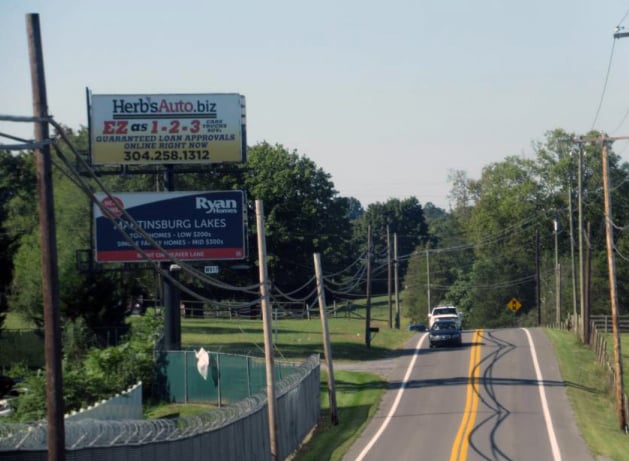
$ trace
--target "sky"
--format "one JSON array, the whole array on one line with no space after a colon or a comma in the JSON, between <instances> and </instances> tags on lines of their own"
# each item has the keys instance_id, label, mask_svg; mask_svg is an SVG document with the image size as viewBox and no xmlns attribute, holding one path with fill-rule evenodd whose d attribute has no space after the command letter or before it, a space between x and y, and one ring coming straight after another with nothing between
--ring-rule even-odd
<instances>
[{"instance_id":1,"label":"sky","mask_svg":"<svg viewBox=\"0 0 629 461\"><path fill-rule=\"evenodd\" d=\"M629 0L530 0L523 2L496 0L388 0L250 1L161 0L0 0L0 115L32 115L32 94L25 15L37 12L41 27L49 112L57 122L75 129L87 126L86 87L94 94L240 93L246 97L248 146L267 141L304 155L329 174L339 195L358 198L362 205L410 197L449 210L450 174L462 170L470 179L479 179L483 168L512 156L534 157L534 142L543 141L545 132L558 128L580 135L594 128L615 136L629 135L629 39L613 39L617 26L629 28ZM33 124L0 122L0 133L33 139ZM625 141L618 141L614 149L626 160ZM13 143L0 137L0 143Z\"/></svg>"}]
</instances>

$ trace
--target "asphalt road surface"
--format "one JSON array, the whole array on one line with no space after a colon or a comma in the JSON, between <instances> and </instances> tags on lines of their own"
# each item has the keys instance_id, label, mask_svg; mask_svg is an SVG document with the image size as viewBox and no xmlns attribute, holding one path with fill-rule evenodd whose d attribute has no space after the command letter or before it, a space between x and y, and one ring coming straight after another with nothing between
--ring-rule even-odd
<instances>
[{"instance_id":1,"label":"asphalt road surface","mask_svg":"<svg viewBox=\"0 0 629 461\"><path fill-rule=\"evenodd\" d=\"M349 461L403 461L407 460L462 461L466 460L535 461L590 461L594 459L578 432L566 394L566 384L561 378L552 346L542 329L508 329L464 331L462 347L430 349L426 332L417 334L411 347L398 359L388 374L390 389L386 392L377 414L343 459Z\"/></svg>"}]
</instances>

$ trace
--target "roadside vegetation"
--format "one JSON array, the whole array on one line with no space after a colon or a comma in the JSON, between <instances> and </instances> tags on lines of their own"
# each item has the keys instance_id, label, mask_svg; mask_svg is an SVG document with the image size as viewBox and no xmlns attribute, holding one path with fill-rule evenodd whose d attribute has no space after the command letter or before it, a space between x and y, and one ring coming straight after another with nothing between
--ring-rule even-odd
<instances>
[{"instance_id":1,"label":"roadside vegetation","mask_svg":"<svg viewBox=\"0 0 629 461\"><path fill-rule=\"evenodd\" d=\"M629 460L629 435L620 432L616 409L613 388L610 388L609 377L605 366L596 362L596 357L593 351L582 343L574 334L566 330L548 329L546 331L554 346L562 375L573 410L577 424L583 437L594 454L607 456L615 461L624 461ZM629 335L623 334L622 338L623 360L623 369L627 370L629 366ZM610 358L614 352L610 350ZM625 386L628 381L625 376ZM608 344L612 341L610 337Z\"/></svg>"},{"instance_id":2,"label":"roadside vegetation","mask_svg":"<svg viewBox=\"0 0 629 461\"><path fill-rule=\"evenodd\" d=\"M118 345L104 348L99 347L87 328L81 328L81 322L76 322L64 331L63 345L64 355L62 362L63 374L64 404L66 413L88 407L96 402L115 395L141 381L147 391L146 402L150 403L154 397L149 392L157 388L154 359L155 344L163 329L161 319L152 314L131 319L128 333ZM5 419L11 422L31 422L46 418L46 403L45 375L42 368L33 368L22 362L16 360L12 366L5 370L6 375L20 380L18 388L27 389L10 402L14 412ZM40 342L39 356L43 355L43 347Z\"/></svg>"}]
</instances>

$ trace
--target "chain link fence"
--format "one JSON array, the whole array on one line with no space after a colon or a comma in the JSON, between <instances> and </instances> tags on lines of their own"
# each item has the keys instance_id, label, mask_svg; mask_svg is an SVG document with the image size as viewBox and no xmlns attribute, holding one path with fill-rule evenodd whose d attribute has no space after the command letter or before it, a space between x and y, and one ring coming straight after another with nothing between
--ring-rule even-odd
<instances>
[{"instance_id":1,"label":"chain link fence","mask_svg":"<svg viewBox=\"0 0 629 461\"><path fill-rule=\"evenodd\" d=\"M266 394L262 388L266 385L255 380L251 388L254 393L217 409L173 419L107 421L92 419L65 422L66 443L69 459L78 461L100 459L132 460L139 459L168 460L180 456L189 461L217 459L222 461L261 460L270 460L268 433L268 415L266 411ZM280 456L283 460L291 454L317 423L320 413L320 360L318 356L312 356L300 365L281 364L277 368L283 370L284 376L276 382ZM12 461L46 460L47 432L46 422L31 424L0 424L0 458ZM249 383L236 385L243 392L249 392ZM225 362L229 364L231 359L218 356L217 363ZM225 372L225 385L231 382L229 372ZM218 369L219 375L233 366ZM239 358L240 362L246 365L249 361Z\"/></svg>"}]
</instances>

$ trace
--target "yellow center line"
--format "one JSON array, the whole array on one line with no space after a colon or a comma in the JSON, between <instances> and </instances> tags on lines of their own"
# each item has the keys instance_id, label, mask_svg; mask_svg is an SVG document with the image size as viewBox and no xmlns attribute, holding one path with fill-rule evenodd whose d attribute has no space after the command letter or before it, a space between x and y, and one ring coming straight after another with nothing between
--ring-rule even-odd
<instances>
[{"instance_id":1,"label":"yellow center line","mask_svg":"<svg viewBox=\"0 0 629 461\"><path fill-rule=\"evenodd\" d=\"M472 339L472 346L470 354L470 358L468 374L469 379L466 391L466 403L461 424L457 433L451 452L450 461L465 461L467 458L467 454L469 446L469 437L474 427L479 401L478 393L475 387L480 375L480 366L482 330L475 330Z\"/></svg>"}]
</instances>

